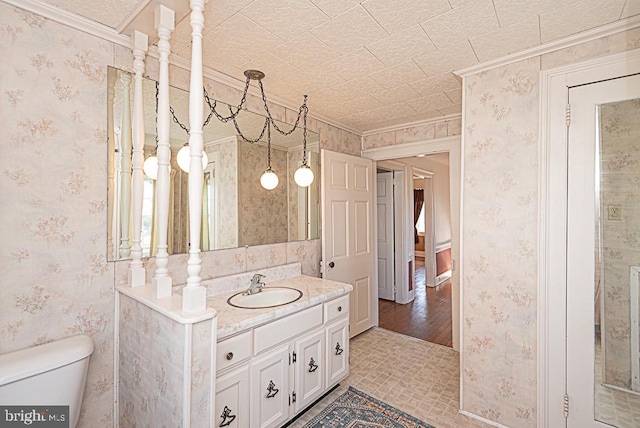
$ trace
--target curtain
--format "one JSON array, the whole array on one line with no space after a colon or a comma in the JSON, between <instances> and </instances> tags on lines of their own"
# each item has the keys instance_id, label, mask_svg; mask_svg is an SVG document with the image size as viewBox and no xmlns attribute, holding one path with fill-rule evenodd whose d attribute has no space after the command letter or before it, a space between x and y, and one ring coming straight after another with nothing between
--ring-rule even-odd
<instances>
[{"instance_id":1,"label":"curtain","mask_svg":"<svg viewBox=\"0 0 640 428\"><path fill-rule=\"evenodd\" d=\"M211 179L210 173L205 173L203 183L202 201L201 238L201 251L210 251L210 243L209 220L209 207L208 192L209 186Z\"/></svg>"},{"instance_id":2,"label":"curtain","mask_svg":"<svg viewBox=\"0 0 640 428\"><path fill-rule=\"evenodd\" d=\"M414 239L415 243L419 242L417 229L416 224L420 215L424 201L424 189L414 189Z\"/></svg>"},{"instance_id":3,"label":"curtain","mask_svg":"<svg viewBox=\"0 0 640 428\"><path fill-rule=\"evenodd\" d=\"M157 180L152 180L153 186L152 211L151 230L150 243L150 256L153 257L157 255L158 237L158 229L157 220L158 222L157 213Z\"/></svg>"}]
</instances>

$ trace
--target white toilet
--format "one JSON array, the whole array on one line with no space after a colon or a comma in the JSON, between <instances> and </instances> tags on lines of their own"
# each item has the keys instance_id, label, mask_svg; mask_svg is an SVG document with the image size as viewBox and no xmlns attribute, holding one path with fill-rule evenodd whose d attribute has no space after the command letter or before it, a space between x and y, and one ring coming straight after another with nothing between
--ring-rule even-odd
<instances>
[{"instance_id":1,"label":"white toilet","mask_svg":"<svg viewBox=\"0 0 640 428\"><path fill-rule=\"evenodd\" d=\"M84 335L78 335L41 345L0 355L0 405L36 406L55 405L69 405L69 426L75 428L78 421L86 380L89 363L89 358L94 348L93 339Z\"/></svg>"}]
</instances>

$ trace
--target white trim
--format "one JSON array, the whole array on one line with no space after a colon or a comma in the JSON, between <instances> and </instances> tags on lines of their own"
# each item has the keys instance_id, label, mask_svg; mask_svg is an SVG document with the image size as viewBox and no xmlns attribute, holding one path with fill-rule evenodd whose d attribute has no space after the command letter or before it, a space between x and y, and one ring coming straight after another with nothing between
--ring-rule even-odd
<instances>
[{"instance_id":1,"label":"white trim","mask_svg":"<svg viewBox=\"0 0 640 428\"><path fill-rule=\"evenodd\" d=\"M600 386L612 389L618 391L635 396L640 396L640 392L635 391L630 389L627 389L619 386L603 383Z\"/></svg>"},{"instance_id":2,"label":"white trim","mask_svg":"<svg viewBox=\"0 0 640 428\"><path fill-rule=\"evenodd\" d=\"M640 26L640 16L629 17L618 21L585 31L553 41L546 43L492 60L454 71L454 74L463 77L467 76L498 67L527 59L580 44L635 28Z\"/></svg>"},{"instance_id":3,"label":"white trim","mask_svg":"<svg viewBox=\"0 0 640 428\"><path fill-rule=\"evenodd\" d=\"M630 284L631 316L631 371L632 375L631 384L631 391L633 394L640 395L640 357L639 353L640 343L639 344L640 334L639 315L640 313L639 308L640 266L630 266Z\"/></svg>"},{"instance_id":4,"label":"white trim","mask_svg":"<svg viewBox=\"0 0 640 428\"><path fill-rule=\"evenodd\" d=\"M362 137L365 137L373 135L382 133L391 132L417 126L426 125L443 122L444 121L456 120L461 118L461 113L455 113L447 115L415 121L407 123L387 126L386 127L378 128L362 132Z\"/></svg>"},{"instance_id":5,"label":"white trim","mask_svg":"<svg viewBox=\"0 0 640 428\"><path fill-rule=\"evenodd\" d=\"M566 318L566 267L567 163L567 134L565 120L565 107L568 101L568 87L629 74L630 67L640 71L640 48L624 52L541 72L540 84L539 201L539 215L538 314L538 428L565 426L562 403L566 387Z\"/></svg>"},{"instance_id":6,"label":"white trim","mask_svg":"<svg viewBox=\"0 0 640 428\"><path fill-rule=\"evenodd\" d=\"M482 422L488 425L500 428L510 428L506 426L494 421L485 418L469 412L468 411L460 410L459 413L464 415L468 417Z\"/></svg>"},{"instance_id":7,"label":"white trim","mask_svg":"<svg viewBox=\"0 0 640 428\"><path fill-rule=\"evenodd\" d=\"M451 240L448 240L446 241L435 245L435 252L437 253L451 248Z\"/></svg>"},{"instance_id":8,"label":"white trim","mask_svg":"<svg viewBox=\"0 0 640 428\"><path fill-rule=\"evenodd\" d=\"M75 29L125 47L130 48L130 37L125 35L119 34L116 30L112 28L76 14L60 9L49 4L43 3L37 0L0 0L5 3L20 9L30 12Z\"/></svg>"},{"instance_id":9,"label":"white trim","mask_svg":"<svg viewBox=\"0 0 640 428\"><path fill-rule=\"evenodd\" d=\"M456 135L430 140L426 140L407 143L383 147L368 149L362 151L362 157L366 157L375 160L382 160L409 157L425 154L432 154L450 151L453 144L461 140L461 135Z\"/></svg>"},{"instance_id":10,"label":"white trim","mask_svg":"<svg viewBox=\"0 0 640 428\"><path fill-rule=\"evenodd\" d=\"M458 212L459 220L457 234L458 232L458 251L457 253L452 250L452 272L454 277L457 269L458 288L453 287L453 280L451 290L452 299L456 297L459 301L458 316L458 331L452 330L454 337L454 349L459 352L459 370L460 374L459 385L459 403L460 409L464 409L464 371L463 367L464 359L464 348L462 345L463 338L464 314L464 291L463 280L464 276L462 256L464 248L463 225L463 217L464 173L465 161L464 157L465 141L465 126L466 116L465 112L466 100L466 91L462 90L462 111L461 132L459 148L459 166L457 179L459 188L458 203ZM466 87L465 77L462 80L462 88ZM450 177L454 176L451 170L451 153L450 156ZM454 211L454 204L452 203L450 209L453 214ZM455 337L456 333L458 335L457 346L457 350ZM452 312L452 319L456 318L456 314ZM452 232L454 229L455 224L452 224ZM453 183L449 183L451 188ZM449 199L453 202L453 197Z\"/></svg>"}]
</instances>

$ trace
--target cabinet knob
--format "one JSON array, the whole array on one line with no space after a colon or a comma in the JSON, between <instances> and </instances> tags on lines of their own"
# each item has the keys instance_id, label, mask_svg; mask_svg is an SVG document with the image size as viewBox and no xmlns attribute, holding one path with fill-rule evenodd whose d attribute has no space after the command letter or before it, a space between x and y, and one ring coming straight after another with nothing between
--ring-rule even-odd
<instances>
[{"instance_id":1,"label":"cabinet knob","mask_svg":"<svg viewBox=\"0 0 640 428\"><path fill-rule=\"evenodd\" d=\"M226 355L226 359L230 361L231 360L233 359L234 355L232 352L228 352Z\"/></svg>"},{"instance_id":2,"label":"cabinet knob","mask_svg":"<svg viewBox=\"0 0 640 428\"><path fill-rule=\"evenodd\" d=\"M338 306L337 310L339 311L337 312L341 312L342 310L342 306Z\"/></svg>"},{"instance_id":3,"label":"cabinet knob","mask_svg":"<svg viewBox=\"0 0 640 428\"><path fill-rule=\"evenodd\" d=\"M219 427L224 427L228 426L236 419L236 415L233 415L231 409L230 409L225 405L223 412L220 416L222 419L222 421Z\"/></svg>"},{"instance_id":4,"label":"cabinet knob","mask_svg":"<svg viewBox=\"0 0 640 428\"><path fill-rule=\"evenodd\" d=\"M344 349L340 346L339 341L336 345L335 350L335 355L341 355L344 351Z\"/></svg>"}]
</instances>

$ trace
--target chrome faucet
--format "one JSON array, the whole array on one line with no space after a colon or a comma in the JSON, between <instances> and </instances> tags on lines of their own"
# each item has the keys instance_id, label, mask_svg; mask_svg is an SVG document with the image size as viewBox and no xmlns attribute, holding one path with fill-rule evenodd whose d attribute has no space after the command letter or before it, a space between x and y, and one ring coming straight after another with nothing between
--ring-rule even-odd
<instances>
[{"instance_id":1,"label":"chrome faucet","mask_svg":"<svg viewBox=\"0 0 640 428\"><path fill-rule=\"evenodd\" d=\"M260 292L265 285L262 281L263 278L265 278L265 275L259 274L254 274L254 275L251 280L250 288L246 291L245 295L252 295Z\"/></svg>"}]
</instances>

